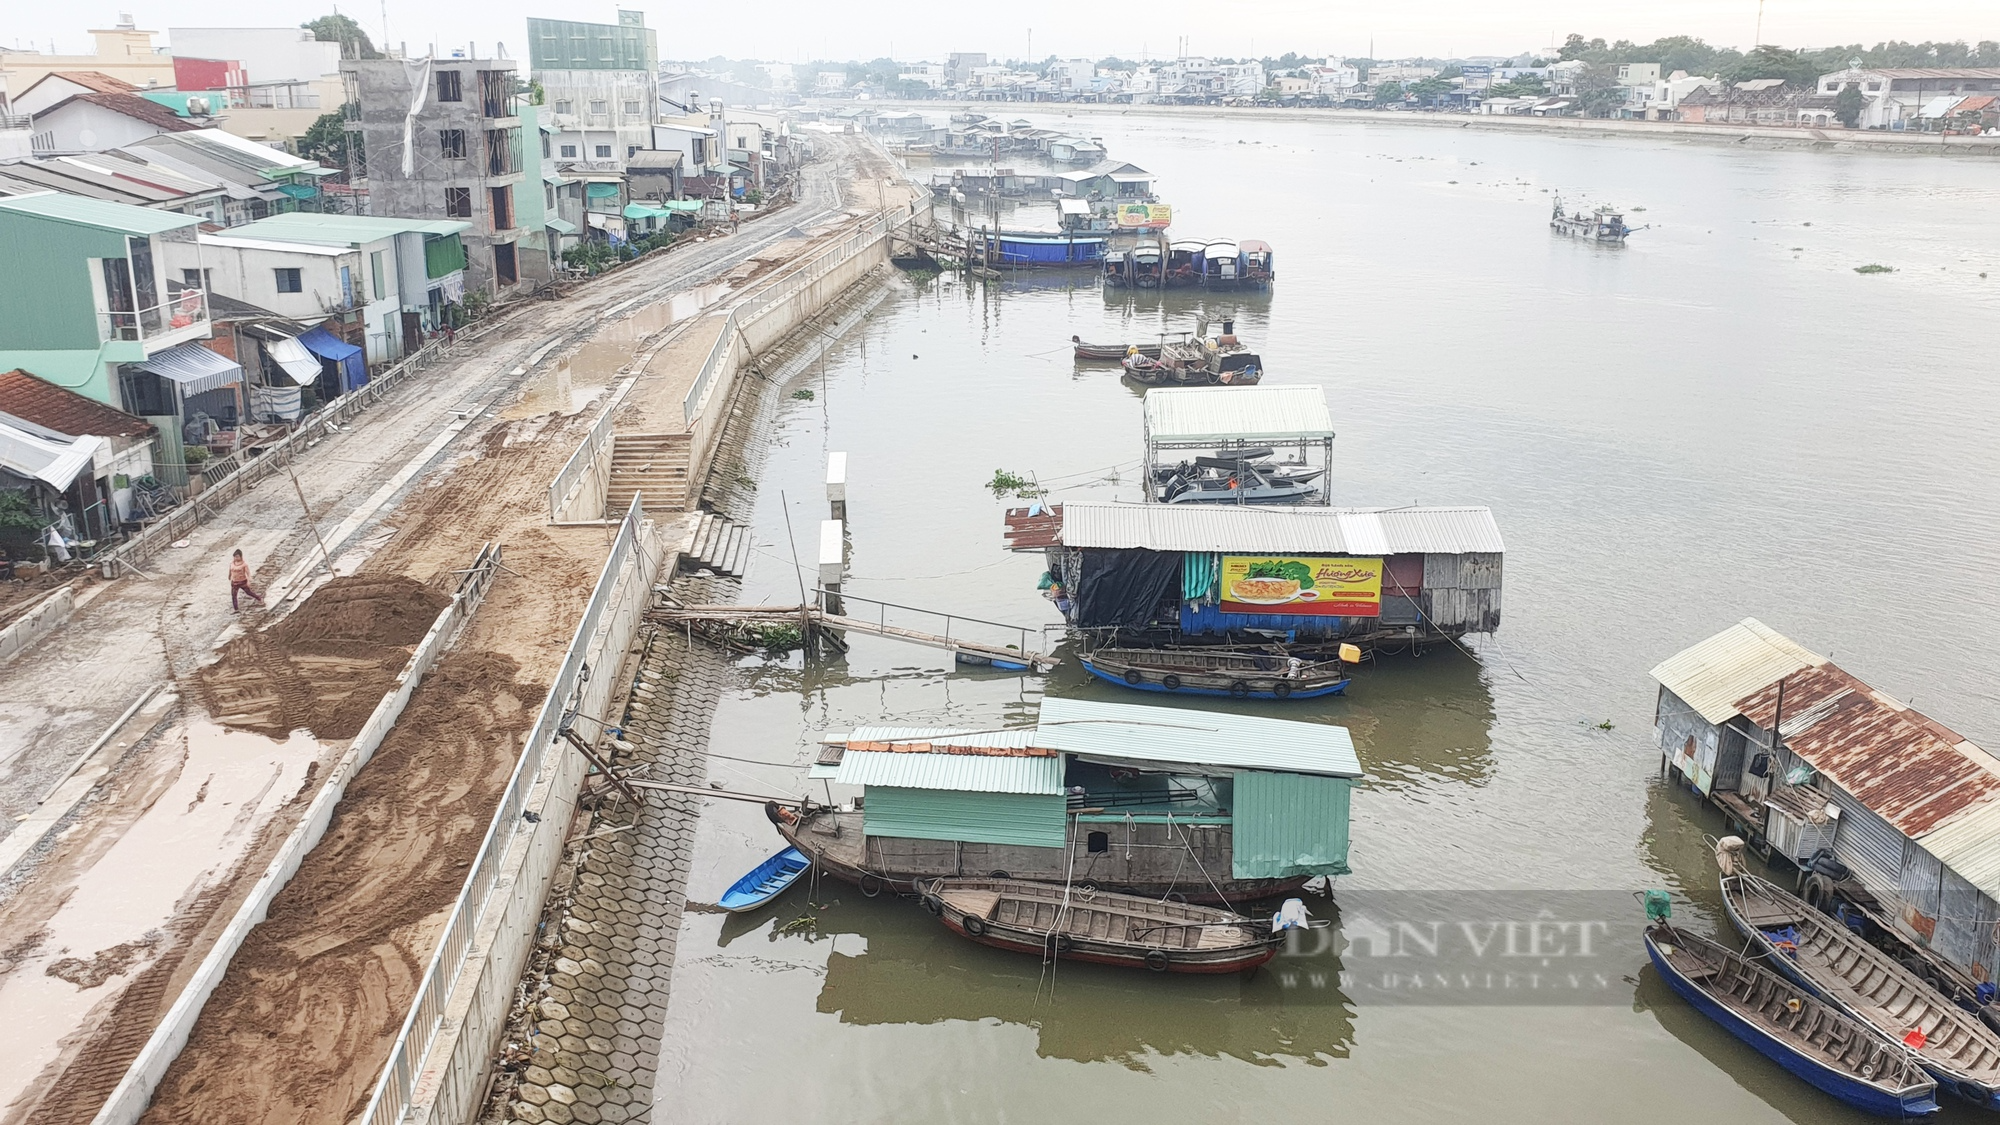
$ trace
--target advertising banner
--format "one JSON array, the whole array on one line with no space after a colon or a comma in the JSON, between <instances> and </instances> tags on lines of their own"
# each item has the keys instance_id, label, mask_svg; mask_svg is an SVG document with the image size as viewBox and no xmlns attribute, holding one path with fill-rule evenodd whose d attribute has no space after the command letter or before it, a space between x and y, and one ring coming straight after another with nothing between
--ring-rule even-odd
<instances>
[{"instance_id":1,"label":"advertising banner","mask_svg":"<svg viewBox=\"0 0 2000 1125\"><path fill-rule=\"evenodd\" d=\"M1381 616L1382 558L1320 557L1223 556L1220 578L1220 607L1224 612L1319 616Z\"/></svg>"},{"instance_id":2,"label":"advertising banner","mask_svg":"<svg viewBox=\"0 0 2000 1125\"><path fill-rule=\"evenodd\" d=\"M1123 203L1118 205L1117 219L1119 228L1161 230L1171 225L1172 207L1166 204Z\"/></svg>"}]
</instances>

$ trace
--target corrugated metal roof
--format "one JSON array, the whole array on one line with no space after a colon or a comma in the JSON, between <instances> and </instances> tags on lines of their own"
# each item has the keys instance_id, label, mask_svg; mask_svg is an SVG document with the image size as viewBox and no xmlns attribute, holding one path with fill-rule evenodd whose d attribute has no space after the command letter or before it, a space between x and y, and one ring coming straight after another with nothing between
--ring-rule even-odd
<instances>
[{"instance_id":1,"label":"corrugated metal roof","mask_svg":"<svg viewBox=\"0 0 2000 1125\"><path fill-rule=\"evenodd\" d=\"M1741 712L1737 702L1799 671L1825 664L1826 659L1806 649L1751 617L1655 665L1650 674L1714 725L1723 723Z\"/></svg>"},{"instance_id":2,"label":"corrugated metal roof","mask_svg":"<svg viewBox=\"0 0 2000 1125\"><path fill-rule=\"evenodd\" d=\"M1920 839L1959 814L1976 807L2000 806L2000 762L1958 733L1876 691L1833 664L1823 664L1784 677L1783 745L1909 837ZM1777 687L1774 683L1737 702L1739 713L1765 730L1776 720Z\"/></svg>"},{"instance_id":3,"label":"corrugated metal roof","mask_svg":"<svg viewBox=\"0 0 2000 1125\"><path fill-rule=\"evenodd\" d=\"M919 789L1058 796L1063 793L1063 759L1059 756L1004 756L957 754L946 752L917 753L850 750L844 754L834 780L841 784Z\"/></svg>"},{"instance_id":4,"label":"corrugated metal roof","mask_svg":"<svg viewBox=\"0 0 2000 1125\"><path fill-rule=\"evenodd\" d=\"M1316 386L1254 386L1250 387L1162 388L1150 390L1144 398L1144 433L1149 442L1206 443L1232 440L1271 441L1334 437L1333 423L1323 390Z\"/></svg>"},{"instance_id":5,"label":"corrugated metal roof","mask_svg":"<svg viewBox=\"0 0 2000 1125\"><path fill-rule=\"evenodd\" d=\"M274 216L230 229L229 234L236 237L329 245L356 246L404 233L447 235L469 231L471 223L458 220L440 220L296 212Z\"/></svg>"},{"instance_id":6,"label":"corrugated metal roof","mask_svg":"<svg viewBox=\"0 0 2000 1125\"><path fill-rule=\"evenodd\" d=\"M1034 735L1034 746L1101 759L1359 777L1363 775L1348 731L1341 726L1192 710L1049 697L1044 699Z\"/></svg>"},{"instance_id":7,"label":"corrugated metal roof","mask_svg":"<svg viewBox=\"0 0 2000 1125\"><path fill-rule=\"evenodd\" d=\"M103 200L51 191L0 198L0 212L10 212L130 235L152 235L196 225L202 221L200 217L176 214Z\"/></svg>"},{"instance_id":8,"label":"corrugated metal roof","mask_svg":"<svg viewBox=\"0 0 2000 1125\"><path fill-rule=\"evenodd\" d=\"M1943 824L1922 838L1920 845L1947 867L1988 895L2000 900L2000 802L1989 801L1968 809Z\"/></svg>"},{"instance_id":9,"label":"corrugated metal roof","mask_svg":"<svg viewBox=\"0 0 2000 1125\"><path fill-rule=\"evenodd\" d=\"M1037 550L1053 546L1061 541L1063 505L1046 506L1037 504L1027 507L1007 509L1004 515L1003 545L1010 550Z\"/></svg>"},{"instance_id":10,"label":"corrugated metal roof","mask_svg":"<svg viewBox=\"0 0 2000 1125\"><path fill-rule=\"evenodd\" d=\"M183 395L199 394L238 383L242 380L243 370L240 365L197 343L187 343L163 350L143 360L138 366L179 384Z\"/></svg>"},{"instance_id":11,"label":"corrugated metal roof","mask_svg":"<svg viewBox=\"0 0 2000 1125\"><path fill-rule=\"evenodd\" d=\"M1324 508L1211 505L1122 504L1098 501L1071 501L1061 508L1060 542L1069 547L1124 548L1141 547L1156 550L1374 555L1408 553L1504 553L1504 544L1489 507Z\"/></svg>"}]
</instances>

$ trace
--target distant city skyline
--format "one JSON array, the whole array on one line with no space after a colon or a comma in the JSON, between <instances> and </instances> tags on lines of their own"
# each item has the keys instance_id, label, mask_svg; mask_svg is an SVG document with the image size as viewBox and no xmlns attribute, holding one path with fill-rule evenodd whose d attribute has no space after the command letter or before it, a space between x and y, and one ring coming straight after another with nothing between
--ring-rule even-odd
<instances>
[{"instance_id":1,"label":"distant city skyline","mask_svg":"<svg viewBox=\"0 0 2000 1125\"><path fill-rule=\"evenodd\" d=\"M1714 45L1747 49L1757 40L1758 0L1682 0L1618 13L1581 0L1533 0L1508 4L1459 0L1435 0L1418 14L1307 0L1267 0L1231 6L1225 21L1211 5L1165 0L1145 6L1137 20L1129 6L1092 6L1025 0L1001 9L907 4L870 6L864 21L848 6L774 0L758 8L755 21L687 15L687 9L627 3L659 31L662 58L699 59L718 55L792 63L880 58L940 61L953 51L985 52L996 59L1062 57L1172 58L1183 40L1190 55L1240 57L1299 55L1391 58L1521 54L1545 51L1569 34L1644 42L1671 35L1697 36ZM1762 41L1792 47L1823 47L1857 42L2000 39L2000 9L1989 0L1768 0L1762 7ZM186 0L172 4L15 5L0 33L0 46L78 55L92 50L89 29L110 27L128 10L140 27L165 33L172 26L291 26L336 10L331 0ZM434 45L441 54L470 45L486 56L503 45L509 57L526 59L525 21L531 14L614 23L618 5L552 5L543 0L497 0L465 6L376 0L339 7L376 39L387 43L420 55Z\"/></svg>"}]
</instances>

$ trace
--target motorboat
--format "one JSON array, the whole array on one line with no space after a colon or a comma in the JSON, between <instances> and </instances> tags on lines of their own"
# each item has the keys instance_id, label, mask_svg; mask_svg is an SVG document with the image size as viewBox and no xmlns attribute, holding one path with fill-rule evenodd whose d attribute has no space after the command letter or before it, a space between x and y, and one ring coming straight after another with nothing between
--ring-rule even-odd
<instances>
[{"instance_id":1,"label":"motorboat","mask_svg":"<svg viewBox=\"0 0 2000 1125\"><path fill-rule=\"evenodd\" d=\"M1281 503L1301 501L1316 496L1320 489L1314 481L1322 472L1315 470L1303 476L1275 469L1268 470L1253 462L1197 458L1192 472L1181 472L1177 466L1159 488L1158 499L1164 503L1220 502L1225 503ZM1220 465L1201 465L1203 460L1220 460Z\"/></svg>"}]
</instances>

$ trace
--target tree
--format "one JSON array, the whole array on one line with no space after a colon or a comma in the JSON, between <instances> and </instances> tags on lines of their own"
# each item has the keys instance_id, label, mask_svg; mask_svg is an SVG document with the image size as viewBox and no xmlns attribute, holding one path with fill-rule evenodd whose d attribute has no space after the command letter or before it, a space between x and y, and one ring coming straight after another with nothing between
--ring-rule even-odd
<instances>
[{"instance_id":1,"label":"tree","mask_svg":"<svg viewBox=\"0 0 2000 1125\"><path fill-rule=\"evenodd\" d=\"M1374 102L1379 106L1402 101L1406 92L1400 82L1388 81L1375 88L1373 95Z\"/></svg>"},{"instance_id":2,"label":"tree","mask_svg":"<svg viewBox=\"0 0 2000 1125\"><path fill-rule=\"evenodd\" d=\"M347 132L344 127L345 115L341 111L320 115L299 141L300 154L332 168L347 170L351 144L354 170L358 175L365 167L361 134Z\"/></svg>"},{"instance_id":3,"label":"tree","mask_svg":"<svg viewBox=\"0 0 2000 1125\"><path fill-rule=\"evenodd\" d=\"M1615 71L1610 64L1594 62L1587 65L1577 74L1576 81L1578 107L1585 116L1605 117L1625 102L1625 91L1615 83Z\"/></svg>"},{"instance_id":4,"label":"tree","mask_svg":"<svg viewBox=\"0 0 2000 1125\"><path fill-rule=\"evenodd\" d=\"M1732 82L1774 78L1809 88L1815 84L1818 75L1832 69L1826 61L1807 57L1799 51L1768 45L1760 45L1754 49L1724 75Z\"/></svg>"},{"instance_id":5,"label":"tree","mask_svg":"<svg viewBox=\"0 0 2000 1125\"><path fill-rule=\"evenodd\" d=\"M1864 99L1858 84L1850 82L1845 84L1836 96L1834 103L1834 115L1846 128L1857 128L1864 106Z\"/></svg>"},{"instance_id":6,"label":"tree","mask_svg":"<svg viewBox=\"0 0 2000 1125\"><path fill-rule=\"evenodd\" d=\"M1420 80L1407 87L1407 93L1415 96L1425 103L1430 103L1455 89L1455 85L1441 76L1432 76Z\"/></svg>"},{"instance_id":7,"label":"tree","mask_svg":"<svg viewBox=\"0 0 2000 1125\"><path fill-rule=\"evenodd\" d=\"M1539 97L1548 95L1548 87L1541 75L1529 73L1520 75L1507 81L1493 85L1487 92L1488 96L1497 97Z\"/></svg>"},{"instance_id":8,"label":"tree","mask_svg":"<svg viewBox=\"0 0 2000 1125\"><path fill-rule=\"evenodd\" d=\"M317 41L341 43L343 58L376 59L384 57L373 45L367 34L353 18L343 14L331 14L300 25L312 31Z\"/></svg>"}]
</instances>

